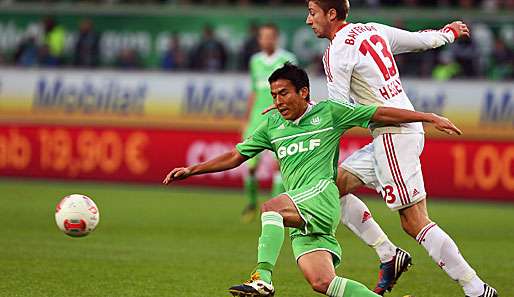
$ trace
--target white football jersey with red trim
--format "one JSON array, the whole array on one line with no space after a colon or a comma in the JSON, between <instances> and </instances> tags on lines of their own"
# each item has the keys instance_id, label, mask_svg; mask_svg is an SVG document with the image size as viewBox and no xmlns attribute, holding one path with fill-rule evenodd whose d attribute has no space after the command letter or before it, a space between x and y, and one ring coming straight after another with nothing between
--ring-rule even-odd
<instances>
[{"instance_id":1,"label":"white football jersey with red trim","mask_svg":"<svg viewBox=\"0 0 514 297\"><path fill-rule=\"evenodd\" d=\"M440 30L429 30L418 32L411 32L375 23L346 23L339 30L325 51L323 58L323 62L327 79L328 97L334 100L341 100L352 101L364 105L370 104L414 110L413 106L403 88L393 55L406 52L421 51L441 46L454 41L457 35L455 31L447 27ZM374 123L371 127L374 136L384 133L423 133L422 123L409 123L398 126L380 126Z\"/></svg>"}]
</instances>

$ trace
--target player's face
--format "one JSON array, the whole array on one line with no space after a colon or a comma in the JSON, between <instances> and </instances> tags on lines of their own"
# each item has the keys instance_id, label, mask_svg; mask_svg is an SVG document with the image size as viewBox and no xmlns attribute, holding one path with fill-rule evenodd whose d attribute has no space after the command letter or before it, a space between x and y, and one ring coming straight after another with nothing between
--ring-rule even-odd
<instances>
[{"instance_id":1,"label":"player's face","mask_svg":"<svg viewBox=\"0 0 514 297\"><path fill-rule=\"evenodd\" d=\"M306 98L309 92L307 87L302 88L301 90L297 91L294 85L289 80L283 79L279 79L271 84L271 94L273 98L273 101L275 104L282 117L287 120L294 120L301 116L305 111L307 107L307 102Z\"/></svg>"},{"instance_id":2,"label":"player's face","mask_svg":"<svg viewBox=\"0 0 514 297\"><path fill-rule=\"evenodd\" d=\"M312 1L309 1L308 6L308 13L306 21L307 25L311 26L314 33L318 38L324 38L328 37L329 29L329 17L317 4Z\"/></svg>"},{"instance_id":3,"label":"player's face","mask_svg":"<svg viewBox=\"0 0 514 297\"><path fill-rule=\"evenodd\" d=\"M259 29L258 40L259 45L261 50L262 50L266 52L272 52L276 49L278 41L278 35L274 28L267 27L263 27Z\"/></svg>"}]
</instances>

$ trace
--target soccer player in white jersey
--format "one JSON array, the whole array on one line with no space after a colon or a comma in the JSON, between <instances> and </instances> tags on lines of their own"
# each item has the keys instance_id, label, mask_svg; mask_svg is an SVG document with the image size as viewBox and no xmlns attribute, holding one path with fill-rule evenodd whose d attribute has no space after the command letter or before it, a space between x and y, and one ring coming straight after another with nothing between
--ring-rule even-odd
<instances>
[{"instance_id":1,"label":"soccer player in white jersey","mask_svg":"<svg viewBox=\"0 0 514 297\"><path fill-rule=\"evenodd\" d=\"M421 122L397 125L375 125L370 127L373 141L350 156L342 163L337 180L337 184L341 195L342 222L369 245L375 248L381 260L381 271L375 292L382 295L393 286L402 271L407 267L410 256L393 245L373 219L364 220L362 215L371 213L363 203L351 193L362 185L377 189L390 209L399 211L402 228L424 247L432 258L448 275L462 286L466 296L473 297L481 296L486 297L498 296L496 290L483 282L463 257L451 237L429 218L426 206L426 197L419 157L424 147L424 133ZM462 36L469 37L469 31L466 25L460 22L453 22L442 29L419 32L410 32L376 23L346 23L350 5L348 0L308 0L308 14L306 22L319 38L326 38L330 41L323 58L330 98L356 102L365 105L371 104L414 110L403 88L393 56L401 53L428 50L449 43Z\"/></svg>"}]
</instances>

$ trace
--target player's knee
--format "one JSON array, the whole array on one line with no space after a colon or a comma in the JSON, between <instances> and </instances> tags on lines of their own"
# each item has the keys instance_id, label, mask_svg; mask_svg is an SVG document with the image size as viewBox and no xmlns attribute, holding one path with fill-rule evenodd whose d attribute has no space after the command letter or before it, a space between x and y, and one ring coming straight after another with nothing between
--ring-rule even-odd
<instances>
[{"instance_id":1,"label":"player's knee","mask_svg":"<svg viewBox=\"0 0 514 297\"><path fill-rule=\"evenodd\" d=\"M261 214L265 212L272 211L273 211L271 206L267 203L269 202L264 202L266 203L262 204L260 210Z\"/></svg>"},{"instance_id":2,"label":"player's knee","mask_svg":"<svg viewBox=\"0 0 514 297\"><path fill-rule=\"evenodd\" d=\"M412 225L408 222L402 220L401 224L403 231L412 237L414 237L417 235L413 235L413 229Z\"/></svg>"},{"instance_id":3,"label":"player's knee","mask_svg":"<svg viewBox=\"0 0 514 297\"><path fill-rule=\"evenodd\" d=\"M364 184L363 183L358 177L346 170L342 168L338 168L338 175L336 180L336 184L338 188L340 196L341 197L354 191Z\"/></svg>"},{"instance_id":4,"label":"player's knee","mask_svg":"<svg viewBox=\"0 0 514 297\"><path fill-rule=\"evenodd\" d=\"M273 211L275 212L279 212L280 214L280 208L278 204L273 200L269 200L262 204L261 207L261 214L265 212Z\"/></svg>"},{"instance_id":5,"label":"player's knee","mask_svg":"<svg viewBox=\"0 0 514 297\"><path fill-rule=\"evenodd\" d=\"M340 168L339 171L336 181L336 185L338 189L340 197L341 197L349 193L348 185L347 180L343 175L343 174Z\"/></svg>"},{"instance_id":6,"label":"player's knee","mask_svg":"<svg viewBox=\"0 0 514 297\"><path fill-rule=\"evenodd\" d=\"M318 277L313 280L310 281L311 288L315 291L319 293L325 294L327 291L329 287L332 280L332 279L325 277Z\"/></svg>"},{"instance_id":7,"label":"player's knee","mask_svg":"<svg viewBox=\"0 0 514 297\"><path fill-rule=\"evenodd\" d=\"M337 185L336 183L339 193L339 197L342 197L350 193L349 192L347 189L346 184L344 184L338 180L337 181Z\"/></svg>"},{"instance_id":8,"label":"player's knee","mask_svg":"<svg viewBox=\"0 0 514 297\"><path fill-rule=\"evenodd\" d=\"M423 228L430 223L431 223L431 221L428 217L424 217L422 218L402 218L401 223L403 230L409 235L414 238L416 238L416 237Z\"/></svg>"},{"instance_id":9,"label":"player's knee","mask_svg":"<svg viewBox=\"0 0 514 297\"><path fill-rule=\"evenodd\" d=\"M404 231L412 237L415 238L422 229L427 225L431 223L428 213L426 209L425 201L424 200L413 205L401 210L400 211L401 224Z\"/></svg>"}]
</instances>

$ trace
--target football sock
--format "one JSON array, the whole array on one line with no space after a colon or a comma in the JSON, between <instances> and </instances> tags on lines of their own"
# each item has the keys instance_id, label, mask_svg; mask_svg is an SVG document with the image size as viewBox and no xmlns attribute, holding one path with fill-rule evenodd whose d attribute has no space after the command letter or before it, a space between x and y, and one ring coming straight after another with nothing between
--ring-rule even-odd
<instances>
[{"instance_id":1,"label":"football sock","mask_svg":"<svg viewBox=\"0 0 514 297\"><path fill-rule=\"evenodd\" d=\"M341 222L346 226L370 247L374 248L382 263L392 260L396 253L396 246L391 242L378 224L374 220L367 206L358 198L352 194L348 194L341 197L340 201L341 205Z\"/></svg>"},{"instance_id":2,"label":"football sock","mask_svg":"<svg viewBox=\"0 0 514 297\"><path fill-rule=\"evenodd\" d=\"M277 212L270 211L262 213L261 217L262 225L261 235L259 239L258 252L258 264L256 270L259 274L261 279L267 283L271 283L271 275L281 249L284 239L284 230L283 217Z\"/></svg>"},{"instance_id":3,"label":"football sock","mask_svg":"<svg viewBox=\"0 0 514 297\"><path fill-rule=\"evenodd\" d=\"M285 192L285 189L283 185L282 178L280 172L275 172L273 176L272 191L272 197L276 197L282 193Z\"/></svg>"},{"instance_id":4,"label":"football sock","mask_svg":"<svg viewBox=\"0 0 514 297\"><path fill-rule=\"evenodd\" d=\"M437 224L432 222L423 228L416 237L416 240L426 249L428 253L436 263L440 267L454 280L459 282L463 289L466 295L471 297L480 296L483 292L483 281L478 277L476 273L465 260L460 253L458 248L455 243L448 234L443 231Z\"/></svg>"},{"instance_id":5,"label":"football sock","mask_svg":"<svg viewBox=\"0 0 514 297\"><path fill-rule=\"evenodd\" d=\"M375 293L371 291L361 283L348 279L336 276L329 285L326 295L332 297L373 297L380 296Z\"/></svg>"},{"instance_id":6,"label":"football sock","mask_svg":"<svg viewBox=\"0 0 514 297\"><path fill-rule=\"evenodd\" d=\"M256 206L257 204L257 193L258 187L257 180L255 175L249 175L245 177L244 186L246 195L249 201L249 204L252 205Z\"/></svg>"}]
</instances>

